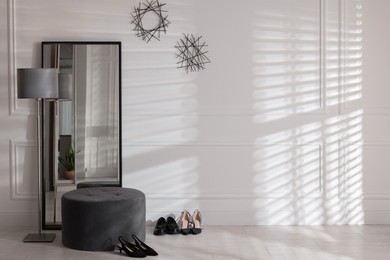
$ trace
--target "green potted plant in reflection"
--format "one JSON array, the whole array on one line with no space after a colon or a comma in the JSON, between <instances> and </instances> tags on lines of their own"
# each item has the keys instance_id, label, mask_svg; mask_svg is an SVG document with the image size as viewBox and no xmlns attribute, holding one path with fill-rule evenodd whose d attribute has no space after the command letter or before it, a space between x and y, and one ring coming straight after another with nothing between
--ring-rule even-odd
<instances>
[{"instance_id":1,"label":"green potted plant in reflection","mask_svg":"<svg viewBox=\"0 0 390 260\"><path fill-rule=\"evenodd\" d=\"M75 154L76 154L73 148L71 147L70 147L65 154L64 157L58 157L59 162L65 169L63 176L64 178L70 180L74 180L75 174Z\"/></svg>"}]
</instances>

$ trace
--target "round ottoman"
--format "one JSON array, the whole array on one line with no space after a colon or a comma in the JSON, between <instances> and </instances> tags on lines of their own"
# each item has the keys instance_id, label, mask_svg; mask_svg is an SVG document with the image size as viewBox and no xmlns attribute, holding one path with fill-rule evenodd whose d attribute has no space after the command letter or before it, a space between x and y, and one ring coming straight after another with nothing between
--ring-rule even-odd
<instances>
[{"instance_id":1,"label":"round ottoman","mask_svg":"<svg viewBox=\"0 0 390 260\"><path fill-rule=\"evenodd\" d=\"M65 193L62 197L62 207L61 211L62 217L62 243L69 248L80 250L95 251L113 251L118 240L118 236L122 236L129 239L132 233L144 241L145 237L145 221L146 217L145 198L144 192L134 189L115 187L97 187L95 188L84 188L75 190Z\"/></svg>"}]
</instances>

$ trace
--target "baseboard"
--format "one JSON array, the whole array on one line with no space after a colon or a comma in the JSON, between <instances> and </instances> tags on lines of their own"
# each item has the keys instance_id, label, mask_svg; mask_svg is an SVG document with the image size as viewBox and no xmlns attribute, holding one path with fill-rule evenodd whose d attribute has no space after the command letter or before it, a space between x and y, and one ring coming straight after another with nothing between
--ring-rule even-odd
<instances>
[{"instance_id":1,"label":"baseboard","mask_svg":"<svg viewBox=\"0 0 390 260\"><path fill-rule=\"evenodd\" d=\"M204 225L352 225L375 224L390 224L390 210L376 211L378 210L360 211L356 211L352 210L348 211L315 210L309 211L297 211L281 210L279 211L243 211L239 212L217 211L201 211ZM180 211L173 212L147 212L147 223L152 226L159 217L164 217L169 214L174 214L176 218L180 218ZM192 214L191 210L188 211Z\"/></svg>"}]
</instances>

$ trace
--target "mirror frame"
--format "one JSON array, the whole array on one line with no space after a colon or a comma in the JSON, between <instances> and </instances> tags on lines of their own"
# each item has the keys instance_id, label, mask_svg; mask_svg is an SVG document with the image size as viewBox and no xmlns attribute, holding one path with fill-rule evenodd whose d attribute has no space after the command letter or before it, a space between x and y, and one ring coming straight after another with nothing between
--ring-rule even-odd
<instances>
[{"instance_id":1,"label":"mirror frame","mask_svg":"<svg viewBox=\"0 0 390 260\"><path fill-rule=\"evenodd\" d=\"M118 46L118 60L119 64L118 75L118 92L119 96L118 105L118 113L119 111L118 120L118 135L119 133L118 142L118 167L119 181L118 186L122 188L122 94L121 96L122 88L122 47L120 41L42 41L41 46L41 67L44 68L44 48L46 45L59 44L87 45L114 45ZM45 167L42 167L40 174L40 177L42 182L41 191L40 190L41 196L42 209L41 216L42 230L61 230L62 224L46 224L46 198ZM41 129L43 129L45 121L44 112L44 102L41 102ZM42 149L45 149L44 138L44 131L41 131L41 145ZM42 157L42 164L43 162L43 156Z\"/></svg>"}]
</instances>

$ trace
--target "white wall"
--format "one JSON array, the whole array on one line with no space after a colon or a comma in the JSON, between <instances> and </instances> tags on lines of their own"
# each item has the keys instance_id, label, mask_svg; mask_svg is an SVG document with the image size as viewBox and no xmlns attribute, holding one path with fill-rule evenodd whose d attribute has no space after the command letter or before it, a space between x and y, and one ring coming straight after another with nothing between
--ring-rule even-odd
<instances>
[{"instance_id":1,"label":"white wall","mask_svg":"<svg viewBox=\"0 0 390 260\"><path fill-rule=\"evenodd\" d=\"M129 14L139 1L68 0L35 0L33 6L30 0L1 0L0 117L2 121L0 147L0 226L35 225L35 177L31 175L35 166L35 120L33 103L15 99L15 68L40 66L40 42L54 40L120 40L123 44L122 62L123 138L123 186L140 189L146 193L148 221L172 212L178 214L184 209L201 208L205 224L341 224L390 223L389 167L390 131L388 96L389 33L386 27L390 2L386 0L367 1L359 0L255 0L249 1L166 0L170 23L167 35L161 35L161 41L144 42L135 36ZM196 73L188 73L176 68L175 50L174 46L184 32L202 36L207 43L211 64L206 64L206 70Z\"/></svg>"}]
</instances>

